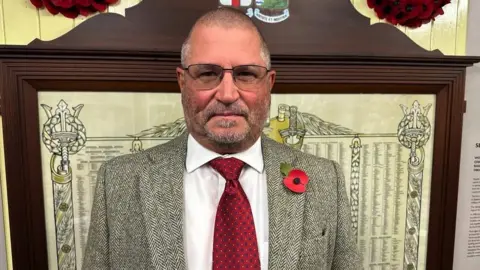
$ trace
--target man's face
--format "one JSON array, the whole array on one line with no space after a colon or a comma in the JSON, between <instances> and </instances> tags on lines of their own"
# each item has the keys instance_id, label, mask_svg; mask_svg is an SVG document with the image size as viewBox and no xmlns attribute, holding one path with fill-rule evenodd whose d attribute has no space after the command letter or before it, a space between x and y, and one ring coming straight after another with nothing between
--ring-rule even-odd
<instances>
[{"instance_id":1,"label":"man's face","mask_svg":"<svg viewBox=\"0 0 480 270\"><path fill-rule=\"evenodd\" d=\"M206 90L199 87L192 75L178 67L177 72L178 80L182 93L182 102L189 132L196 137L207 138L218 145L236 144L248 141L254 142L261 133L269 111L270 99L270 91L274 82L275 74L272 70L256 84L248 87L239 87L235 84L232 71L225 71L223 78L217 86ZM227 69L241 65L257 65L265 67L266 65L260 54L260 39L253 30L238 28L232 28L228 29L214 26L198 26L192 34L190 42L191 46L186 65L203 64L215 64Z\"/></svg>"}]
</instances>

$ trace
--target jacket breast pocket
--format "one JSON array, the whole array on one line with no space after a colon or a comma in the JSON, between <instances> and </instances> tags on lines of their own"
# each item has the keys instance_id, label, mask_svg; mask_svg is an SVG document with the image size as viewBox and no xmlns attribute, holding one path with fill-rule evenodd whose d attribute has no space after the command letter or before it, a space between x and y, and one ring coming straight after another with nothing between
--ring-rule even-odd
<instances>
[{"instance_id":1,"label":"jacket breast pocket","mask_svg":"<svg viewBox=\"0 0 480 270\"><path fill-rule=\"evenodd\" d=\"M303 242L300 260L300 265L299 269L306 270L320 270L329 269L327 264L328 260L328 254L327 250L328 246L328 232L326 229L321 231L322 233L309 238L305 238L304 242Z\"/></svg>"}]
</instances>

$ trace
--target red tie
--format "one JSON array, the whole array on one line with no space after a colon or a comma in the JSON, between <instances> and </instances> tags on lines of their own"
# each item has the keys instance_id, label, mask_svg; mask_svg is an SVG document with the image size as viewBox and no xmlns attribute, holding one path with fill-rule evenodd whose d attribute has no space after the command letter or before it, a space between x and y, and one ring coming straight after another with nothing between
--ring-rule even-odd
<instances>
[{"instance_id":1,"label":"red tie","mask_svg":"<svg viewBox=\"0 0 480 270\"><path fill-rule=\"evenodd\" d=\"M219 172L226 180L225 189L220 200L217 210L215 224L213 250L213 269L260 269L260 262L254 222L250 205L247 197L238 179L244 165L243 161L233 158L223 158L210 161L210 166Z\"/></svg>"}]
</instances>

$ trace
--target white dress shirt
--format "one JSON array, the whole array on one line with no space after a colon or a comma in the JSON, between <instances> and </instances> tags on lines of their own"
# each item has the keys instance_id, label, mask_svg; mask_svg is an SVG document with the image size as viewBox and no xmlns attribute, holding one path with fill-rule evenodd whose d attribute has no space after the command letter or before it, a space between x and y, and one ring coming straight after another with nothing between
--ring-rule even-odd
<instances>
[{"instance_id":1,"label":"white dress shirt","mask_svg":"<svg viewBox=\"0 0 480 270\"><path fill-rule=\"evenodd\" d=\"M217 207L225 187L226 180L216 171L208 165L209 160L219 157L234 157L245 162L246 164L240 175L239 180L248 198L253 214L262 269L267 269L268 261L268 216L267 187L260 139L247 151L231 155L221 155L204 148L189 134L186 161L186 170L184 176L184 198L185 202L184 219L184 241L187 269L192 270L212 270L212 261L214 226Z\"/></svg>"}]
</instances>

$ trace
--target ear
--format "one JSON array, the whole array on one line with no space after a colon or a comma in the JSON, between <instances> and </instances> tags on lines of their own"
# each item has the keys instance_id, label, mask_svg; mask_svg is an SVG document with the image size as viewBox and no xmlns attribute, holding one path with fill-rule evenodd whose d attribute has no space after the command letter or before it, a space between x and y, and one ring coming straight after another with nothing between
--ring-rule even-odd
<instances>
[{"instance_id":1,"label":"ear","mask_svg":"<svg viewBox=\"0 0 480 270\"><path fill-rule=\"evenodd\" d=\"M178 67L176 68L177 82L181 91L185 88L185 72L182 68Z\"/></svg>"},{"instance_id":2,"label":"ear","mask_svg":"<svg viewBox=\"0 0 480 270\"><path fill-rule=\"evenodd\" d=\"M272 90L275 83L276 77L276 72L275 70L271 70L269 75L269 79L268 79L269 81L270 93L271 91Z\"/></svg>"}]
</instances>

